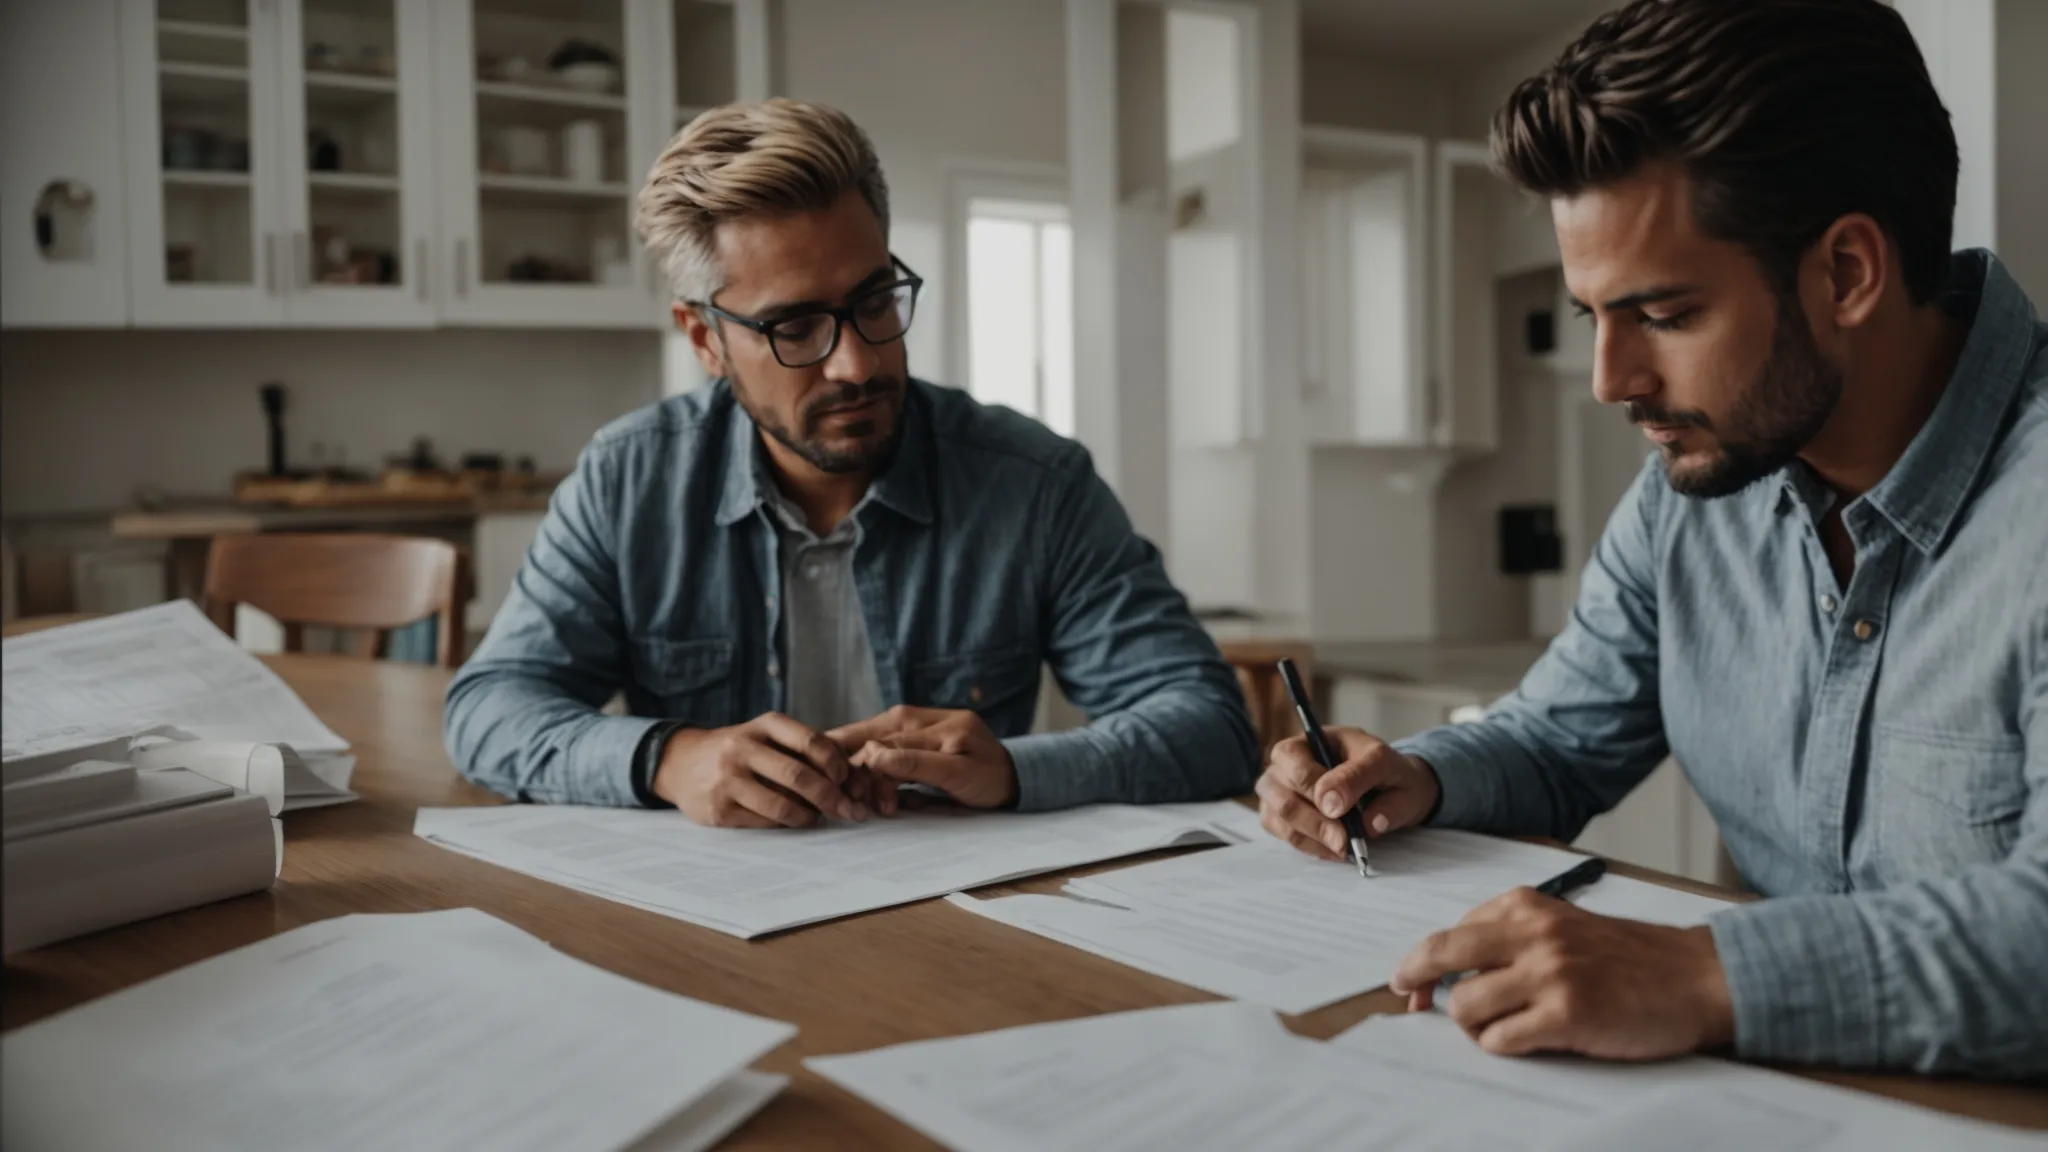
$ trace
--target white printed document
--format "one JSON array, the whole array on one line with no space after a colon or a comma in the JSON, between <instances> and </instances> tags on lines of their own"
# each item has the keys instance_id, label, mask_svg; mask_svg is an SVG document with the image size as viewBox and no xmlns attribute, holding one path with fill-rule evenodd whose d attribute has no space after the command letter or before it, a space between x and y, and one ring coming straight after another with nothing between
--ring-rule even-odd
<instances>
[{"instance_id":1,"label":"white printed document","mask_svg":"<svg viewBox=\"0 0 2048 1152\"><path fill-rule=\"evenodd\" d=\"M0 1069L7 1106L0 1120L0 1145L27 1149L263 1149L480 1148L542 1152L621 1149L658 1135L647 1149L703 1147L669 1122L725 1085L724 1102L699 1116L699 1126L728 1130L763 1099L761 1081L732 1082L747 1064L792 1036L792 1027L646 987L563 955L536 938L472 908L435 913L345 916L300 928L178 971L15 1031L0 1039Z\"/></svg>"},{"instance_id":2,"label":"white printed document","mask_svg":"<svg viewBox=\"0 0 2048 1152\"><path fill-rule=\"evenodd\" d=\"M1291 1034L1264 1008L1224 1002L1129 1012L896 1046L856 1055L810 1058L806 1066L958 1152L1214 1150L1277 1152L1492 1152L1521 1147L1511 1127L1495 1122L1455 1085L1433 1083L1427 1076L1364 1066L1345 1051Z\"/></svg>"},{"instance_id":3,"label":"white printed document","mask_svg":"<svg viewBox=\"0 0 2048 1152\"><path fill-rule=\"evenodd\" d=\"M1456 1087L1467 1099L1484 1100L1489 1111L1526 1136L1525 1146L1568 1152L1870 1152L2040 1148L2040 1136L1966 1120L1770 1070L1702 1056L1647 1063L1601 1062L1562 1054L1507 1058L1486 1053L1441 1012L1374 1016L1330 1041L1374 1069L1416 1074Z\"/></svg>"},{"instance_id":4,"label":"white printed document","mask_svg":"<svg viewBox=\"0 0 2048 1152\"><path fill-rule=\"evenodd\" d=\"M1472 908L1516 886L1538 884L1585 859L1556 849L1456 831L1421 829L1377 841L1372 851L1376 877L1362 880L1351 865L1315 860L1270 840L1100 874L1066 884L1064 896L1024 895L982 901L960 894L949 901L970 911L1194 987L1298 1015L1383 985L1410 950L1431 932L1453 925ZM1696 923L1721 902L1609 875L1573 898L1591 908L1671 923Z\"/></svg>"},{"instance_id":5,"label":"white printed document","mask_svg":"<svg viewBox=\"0 0 2048 1152\"><path fill-rule=\"evenodd\" d=\"M346 751L347 743L324 725L274 673L217 628L190 601L178 601L8 639L0 649L0 760L16 762L98 745L171 724L203 740L283 743L308 756ZM111 758L99 752L77 758Z\"/></svg>"},{"instance_id":6,"label":"white printed document","mask_svg":"<svg viewBox=\"0 0 2048 1152\"><path fill-rule=\"evenodd\" d=\"M184 740L184 732L166 736L139 736L131 745L127 760L136 767L147 769L181 767L245 792L265 796L272 814L333 805L357 799L345 786L355 764L352 756L333 754L310 762L286 744Z\"/></svg>"},{"instance_id":7,"label":"white printed document","mask_svg":"<svg viewBox=\"0 0 2048 1152\"><path fill-rule=\"evenodd\" d=\"M1188 813L1157 813L1142 806L1100 805L1057 812L1027 814L935 808L859 823L831 823L809 829L741 830L700 827L674 811L530 805L420 809L414 832L440 846L542 879L745 938L1025 876L1181 844L1214 842L1221 838L1205 821Z\"/></svg>"}]
</instances>

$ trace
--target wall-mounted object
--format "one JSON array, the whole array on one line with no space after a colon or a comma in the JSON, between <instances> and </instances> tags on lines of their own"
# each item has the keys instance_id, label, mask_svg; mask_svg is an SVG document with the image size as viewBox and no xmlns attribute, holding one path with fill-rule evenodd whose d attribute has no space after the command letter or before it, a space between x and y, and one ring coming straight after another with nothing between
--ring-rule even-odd
<instances>
[{"instance_id":1,"label":"wall-mounted object","mask_svg":"<svg viewBox=\"0 0 2048 1152\"><path fill-rule=\"evenodd\" d=\"M1557 509L1552 505L1511 505L1499 509L1500 572L1509 575L1524 575L1561 570L1563 541L1559 533Z\"/></svg>"}]
</instances>

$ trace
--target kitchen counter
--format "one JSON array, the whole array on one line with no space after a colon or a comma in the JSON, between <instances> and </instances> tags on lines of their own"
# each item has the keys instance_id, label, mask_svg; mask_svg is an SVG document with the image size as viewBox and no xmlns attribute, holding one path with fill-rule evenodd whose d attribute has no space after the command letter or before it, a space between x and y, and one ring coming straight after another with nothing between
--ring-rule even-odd
<instances>
[{"instance_id":1,"label":"kitchen counter","mask_svg":"<svg viewBox=\"0 0 2048 1152\"><path fill-rule=\"evenodd\" d=\"M1314 644L1317 672L1320 677L1365 679L1387 684L1466 691L1490 699L1511 691L1548 646L1547 639L1491 642L1335 642Z\"/></svg>"},{"instance_id":2,"label":"kitchen counter","mask_svg":"<svg viewBox=\"0 0 2048 1152\"><path fill-rule=\"evenodd\" d=\"M224 535L300 531L328 528L369 528L467 523L487 514L545 511L549 499L546 493L486 494L461 502L367 504L326 507L298 507L227 502L175 504L160 509L123 511L112 516L111 529L116 537L128 539L193 539Z\"/></svg>"}]
</instances>

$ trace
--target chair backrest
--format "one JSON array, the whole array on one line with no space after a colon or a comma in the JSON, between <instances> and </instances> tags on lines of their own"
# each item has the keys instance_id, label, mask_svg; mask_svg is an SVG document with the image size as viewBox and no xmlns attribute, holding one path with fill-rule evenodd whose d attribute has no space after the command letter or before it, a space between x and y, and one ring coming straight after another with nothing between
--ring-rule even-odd
<instances>
[{"instance_id":1,"label":"chair backrest","mask_svg":"<svg viewBox=\"0 0 2048 1152\"><path fill-rule=\"evenodd\" d=\"M204 602L208 617L233 636L236 604L247 603L277 618L283 626L286 651L303 651L305 625L352 630L352 652L366 657L384 654L390 630L438 616L436 660L448 668L458 664L465 591L462 565L456 548L444 540L371 534L277 534L214 537L205 580Z\"/></svg>"},{"instance_id":2,"label":"chair backrest","mask_svg":"<svg viewBox=\"0 0 2048 1152\"><path fill-rule=\"evenodd\" d=\"M1296 642L1258 640L1254 641L1224 641L1220 645L1223 656L1236 670L1259 742L1260 767L1262 771L1275 743L1301 732L1292 702L1277 668L1277 662L1284 657L1292 659L1311 692L1315 691L1314 650L1309 644Z\"/></svg>"}]
</instances>

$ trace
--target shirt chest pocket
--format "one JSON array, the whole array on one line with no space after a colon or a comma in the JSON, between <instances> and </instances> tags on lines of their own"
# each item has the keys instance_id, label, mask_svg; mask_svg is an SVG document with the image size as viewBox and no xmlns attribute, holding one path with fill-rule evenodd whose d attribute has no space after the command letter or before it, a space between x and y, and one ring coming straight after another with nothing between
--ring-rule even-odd
<instances>
[{"instance_id":1,"label":"shirt chest pocket","mask_svg":"<svg viewBox=\"0 0 2048 1152\"><path fill-rule=\"evenodd\" d=\"M1971 866L2002 861L2018 840L2020 820L2030 794L2023 773L2024 747L2016 737L1944 735L1875 725L1871 734L1870 795L1882 870L1890 883L1937 878Z\"/></svg>"},{"instance_id":2,"label":"shirt chest pocket","mask_svg":"<svg viewBox=\"0 0 2048 1152\"><path fill-rule=\"evenodd\" d=\"M1020 735L996 724L996 718L1011 719L1020 714L1027 729L1036 706L1041 662L1036 652L1023 648L1009 648L935 658L913 665L907 678L906 702L916 706L974 711L986 718L998 735Z\"/></svg>"},{"instance_id":3,"label":"shirt chest pocket","mask_svg":"<svg viewBox=\"0 0 2048 1152\"><path fill-rule=\"evenodd\" d=\"M676 640L644 637L635 640L632 647L633 674L636 685L650 698L655 713L665 718L680 720L704 727L726 726L746 718L733 717L733 641L721 639Z\"/></svg>"}]
</instances>

